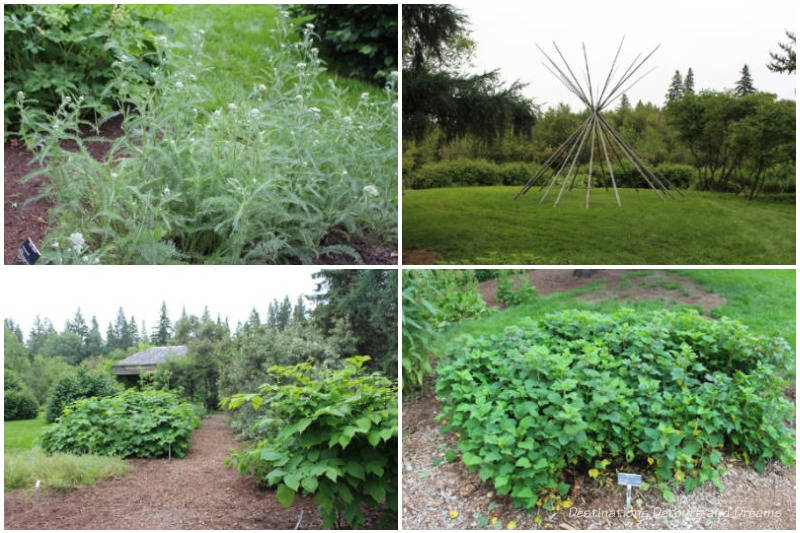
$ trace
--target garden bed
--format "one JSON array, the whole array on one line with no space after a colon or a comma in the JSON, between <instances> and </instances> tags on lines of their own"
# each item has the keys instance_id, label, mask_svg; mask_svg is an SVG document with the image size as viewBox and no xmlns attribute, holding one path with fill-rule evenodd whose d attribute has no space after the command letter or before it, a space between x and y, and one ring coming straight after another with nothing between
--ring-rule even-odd
<instances>
[{"instance_id":1,"label":"garden bed","mask_svg":"<svg viewBox=\"0 0 800 533\"><path fill-rule=\"evenodd\" d=\"M299 529L320 529L321 523L314 501L298 496L288 510L275 498L274 491L262 489L249 477L240 476L235 470L225 466L224 461L230 449L239 446L220 413L204 418L202 427L194 432L188 453L184 459L132 459L133 472L121 478L102 482L95 485L66 492L51 492L33 495L28 491L12 491L5 494L5 527L14 529L293 529L299 523ZM376 527L378 517L366 510L368 528Z\"/></svg>"}]
</instances>

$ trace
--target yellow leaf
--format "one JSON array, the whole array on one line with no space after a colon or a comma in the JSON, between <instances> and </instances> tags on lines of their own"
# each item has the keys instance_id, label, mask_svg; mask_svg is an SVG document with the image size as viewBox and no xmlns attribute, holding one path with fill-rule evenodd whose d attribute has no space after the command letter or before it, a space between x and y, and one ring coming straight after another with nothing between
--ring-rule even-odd
<instances>
[{"instance_id":1,"label":"yellow leaf","mask_svg":"<svg viewBox=\"0 0 800 533\"><path fill-rule=\"evenodd\" d=\"M569 509L572 505L571 499L570 501L569 499L562 502L562 507L565 509Z\"/></svg>"},{"instance_id":2,"label":"yellow leaf","mask_svg":"<svg viewBox=\"0 0 800 533\"><path fill-rule=\"evenodd\" d=\"M461 437L461 434L458 432L456 432L455 435L458 439L459 438Z\"/></svg>"},{"instance_id":3,"label":"yellow leaf","mask_svg":"<svg viewBox=\"0 0 800 533\"><path fill-rule=\"evenodd\" d=\"M507 523L506 528L509 529L513 529L517 526L516 525L515 521L511 521Z\"/></svg>"},{"instance_id":4,"label":"yellow leaf","mask_svg":"<svg viewBox=\"0 0 800 533\"><path fill-rule=\"evenodd\" d=\"M701 430L698 428L696 428L693 432L694 436L699 436L701 434Z\"/></svg>"},{"instance_id":5,"label":"yellow leaf","mask_svg":"<svg viewBox=\"0 0 800 533\"><path fill-rule=\"evenodd\" d=\"M544 525L545 529L552 529L553 525L550 523L545 523Z\"/></svg>"},{"instance_id":6,"label":"yellow leaf","mask_svg":"<svg viewBox=\"0 0 800 533\"><path fill-rule=\"evenodd\" d=\"M492 517L490 521L490 522L493 526L498 521L498 517Z\"/></svg>"},{"instance_id":7,"label":"yellow leaf","mask_svg":"<svg viewBox=\"0 0 800 533\"><path fill-rule=\"evenodd\" d=\"M534 520L536 522L534 523L540 524L542 523L542 519L541 516L536 516Z\"/></svg>"},{"instance_id":8,"label":"yellow leaf","mask_svg":"<svg viewBox=\"0 0 800 533\"><path fill-rule=\"evenodd\" d=\"M651 465L655 462L654 461L653 458L648 456L647 459L648 464Z\"/></svg>"},{"instance_id":9,"label":"yellow leaf","mask_svg":"<svg viewBox=\"0 0 800 533\"><path fill-rule=\"evenodd\" d=\"M459 514L457 510L450 510L449 512L449 516L452 520L453 519L457 518Z\"/></svg>"},{"instance_id":10,"label":"yellow leaf","mask_svg":"<svg viewBox=\"0 0 800 533\"><path fill-rule=\"evenodd\" d=\"M588 471L588 475L592 478L597 478L599 474L599 470L593 468Z\"/></svg>"},{"instance_id":11,"label":"yellow leaf","mask_svg":"<svg viewBox=\"0 0 800 533\"><path fill-rule=\"evenodd\" d=\"M684 478L684 473L683 475L682 471L679 470L675 472L674 476L677 481L682 482L683 482Z\"/></svg>"}]
</instances>

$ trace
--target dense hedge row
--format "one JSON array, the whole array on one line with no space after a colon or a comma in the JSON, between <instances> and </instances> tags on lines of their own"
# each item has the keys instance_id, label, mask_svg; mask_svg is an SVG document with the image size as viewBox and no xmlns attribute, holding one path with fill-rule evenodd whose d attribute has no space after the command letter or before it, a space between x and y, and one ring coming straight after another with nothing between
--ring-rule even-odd
<instances>
[{"instance_id":1,"label":"dense hedge row","mask_svg":"<svg viewBox=\"0 0 800 533\"><path fill-rule=\"evenodd\" d=\"M178 401L172 393L152 390L140 391L130 389L115 396L81 399L69 405L57 424L45 431L40 437L41 448L49 453L60 452L83 454L114 455L122 458L131 457L164 457L168 456L183 457L187 451L192 432L200 423L190 404Z\"/></svg>"},{"instance_id":2,"label":"dense hedge row","mask_svg":"<svg viewBox=\"0 0 800 533\"><path fill-rule=\"evenodd\" d=\"M529 509L541 504L550 509L563 503L569 491L572 473L609 477L615 468L644 473L645 485L655 482L667 501L674 500L674 488L682 484L687 491L708 480L719 486L722 452L729 452L762 471L769 460L779 459L786 464L794 463L793 406L782 393L794 371L794 355L785 340L752 334L742 323L726 319L709 322L693 311L638 313L632 310L622 310L610 315L582 311L566 311L508 328L503 335L464 340L438 367L437 393L444 411L439 415L445 430L460 431L461 460L471 469L478 468L481 479L491 480L498 494L510 494L516 504Z\"/></svg>"},{"instance_id":3,"label":"dense hedge row","mask_svg":"<svg viewBox=\"0 0 800 533\"><path fill-rule=\"evenodd\" d=\"M18 376L9 370L6 370L4 374L4 420L9 421L31 419L36 418L38 414L39 406L33 394L18 377Z\"/></svg>"},{"instance_id":4,"label":"dense hedge row","mask_svg":"<svg viewBox=\"0 0 800 533\"><path fill-rule=\"evenodd\" d=\"M534 163L514 162L498 164L484 159L454 159L424 165L416 172L405 176L404 188L419 189L457 186L524 185L536 172L541 165ZM687 188L693 182L696 171L691 165L664 163L655 168L659 177L663 176L676 187ZM630 164L621 165L613 164L612 169L617 187L649 187L636 169ZM594 165L592 181L594 187L611 187L611 181L606 168L602 167L603 173ZM575 186L584 187L587 181L588 165L584 164L577 169L578 175L575 181ZM548 171L546 179L538 179L538 184L546 184L553 174Z\"/></svg>"}]
</instances>

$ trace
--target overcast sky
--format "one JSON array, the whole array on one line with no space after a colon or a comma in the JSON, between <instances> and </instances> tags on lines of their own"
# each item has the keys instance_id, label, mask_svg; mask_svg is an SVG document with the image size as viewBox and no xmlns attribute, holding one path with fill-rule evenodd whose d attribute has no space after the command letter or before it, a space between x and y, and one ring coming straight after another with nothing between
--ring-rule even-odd
<instances>
[{"instance_id":1,"label":"overcast sky","mask_svg":"<svg viewBox=\"0 0 800 533\"><path fill-rule=\"evenodd\" d=\"M517 79L530 85L523 91L546 109L565 101L573 110L584 106L540 64L544 59L536 47L536 42L555 59L551 41L555 40L581 82L585 84L581 41L586 43L593 84L597 86L599 78L604 81L622 35L626 36L621 55L625 68L640 51L644 55L661 43L660 48L639 72L658 67L627 93L631 102L650 101L661 106L675 70L684 74L690 66L694 72L696 90L709 89L720 90L733 87L744 64L748 64L756 89L778 94L780 98L795 99L795 76L770 72L766 67L770 51L778 51L778 43L787 41L783 29L791 29L796 19L795 1L774 0L721 2L705 0L609 0L600 2L585 0L542 0L534 2L467 2L455 3L470 19L473 39L478 43L472 71L479 72L500 68L503 81L510 82Z\"/></svg>"},{"instance_id":2,"label":"overcast sky","mask_svg":"<svg viewBox=\"0 0 800 533\"><path fill-rule=\"evenodd\" d=\"M36 314L51 319L56 329L61 331L67 319L72 318L79 305L88 325L92 315L96 315L104 338L108 322L116 317L118 307L123 306L127 318L134 316L139 327L143 319L149 332L156 325L162 300L166 302L172 323L179 318L183 305L190 314L200 315L207 304L214 319L218 312L223 319L228 316L231 329L235 328L237 321L245 321L254 305L264 320L270 300L288 295L294 304L298 296L313 293L316 285L311 275L320 268L312 266L263 267L255 266L169 266L156 268L148 267L90 267L47 266L6 269L2 299L3 315L20 323L26 339Z\"/></svg>"}]
</instances>

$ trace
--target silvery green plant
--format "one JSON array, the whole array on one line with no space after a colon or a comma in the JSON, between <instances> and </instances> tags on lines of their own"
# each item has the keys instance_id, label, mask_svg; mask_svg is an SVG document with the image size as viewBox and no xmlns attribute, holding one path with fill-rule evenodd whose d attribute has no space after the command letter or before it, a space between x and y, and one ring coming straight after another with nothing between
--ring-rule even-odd
<instances>
[{"instance_id":1,"label":"silvery green plant","mask_svg":"<svg viewBox=\"0 0 800 533\"><path fill-rule=\"evenodd\" d=\"M217 110L205 109L208 93L197 81L202 65L202 30L192 34L192 54L182 58L169 48L168 67L155 69L153 90L120 103L118 112L88 123L81 96L67 97L45 123L26 112L24 93L17 96L24 138L42 168L25 179L44 173L51 180L43 193L56 204L50 213L51 227L42 246L44 263L312 263L326 253L343 253L361 259L351 246L322 244L326 237L343 242L368 236L388 243L396 239L397 76L392 76L380 95L364 93L354 100L331 79L325 84L319 77L326 67L318 55L312 25L306 25L298 42L288 19L282 17L276 32L281 45L264 53L263 77L248 94ZM111 142L108 157L98 162L89 152L87 142L97 141L100 124L120 114L125 135ZM76 234L82 235L79 254L71 244ZM75 134L82 128L96 136ZM118 69L134 68L121 61Z\"/></svg>"}]
</instances>

